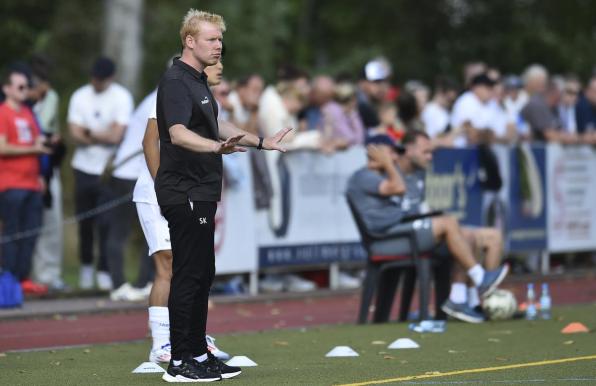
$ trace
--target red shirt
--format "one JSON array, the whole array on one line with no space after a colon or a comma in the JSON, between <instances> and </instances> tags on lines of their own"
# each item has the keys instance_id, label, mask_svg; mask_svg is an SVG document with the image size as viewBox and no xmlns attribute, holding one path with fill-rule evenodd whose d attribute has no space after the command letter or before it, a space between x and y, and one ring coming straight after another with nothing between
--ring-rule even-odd
<instances>
[{"instance_id":1,"label":"red shirt","mask_svg":"<svg viewBox=\"0 0 596 386\"><path fill-rule=\"evenodd\" d=\"M40 168L38 155L30 154L31 155L11 156L0 155L0 192L10 189L40 190L41 186L39 181L40 173ZM40 134L40 130L30 109L23 104L17 112L5 102L0 105L0 136L6 137L6 142L11 145L16 146L22 145L29 146L33 145Z\"/></svg>"}]
</instances>

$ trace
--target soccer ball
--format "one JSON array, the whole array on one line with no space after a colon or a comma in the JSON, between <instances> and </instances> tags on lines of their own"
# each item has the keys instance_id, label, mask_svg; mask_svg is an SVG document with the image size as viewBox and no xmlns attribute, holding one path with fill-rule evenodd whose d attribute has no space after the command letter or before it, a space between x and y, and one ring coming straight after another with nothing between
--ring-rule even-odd
<instances>
[{"instance_id":1,"label":"soccer ball","mask_svg":"<svg viewBox=\"0 0 596 386\"><path fill-rule=\"evenodd\" d=\"M482 306L485 313L490 320L505 320L511 318L517 310L517 302L514 294L510 291L502 289L497 289L489 296L483 300Z\"/></svg>"}]
</instances>

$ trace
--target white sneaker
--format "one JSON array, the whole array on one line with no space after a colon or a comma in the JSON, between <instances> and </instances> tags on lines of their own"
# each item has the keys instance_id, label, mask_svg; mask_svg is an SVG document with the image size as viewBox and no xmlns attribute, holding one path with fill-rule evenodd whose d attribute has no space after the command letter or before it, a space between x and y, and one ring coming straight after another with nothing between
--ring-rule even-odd
<instances>
[{"instance_id":1,"label":"white sneaker","mask_svg":"<svg viewBox=\"0 0 596 386\"><path fill-rule=\"evenodd\" d=\"M168 343L164 345L157 349L151 349L149 357L149 361L155 363L169 363L171 359L171 345L172 344Z\"/></svg>"},{"instance_id":2,"label":"white sneaker","mask_svg":"<svg viewBox=\"0 0 596 386\"><path fill-rule=\"evenodd\" d=\"M152 282L148 282L145 287L137 289L141 292L140 293L144 296L144 298L148 299L150 295L153 284Z\"/></svg>"},{"instance_id":3,"label":"white sneaker","mask_svg":"<svg viewBox=\"0 0 596 386\"><path fill-rule=\"evenodd\" d=\"M344 289L355 289L360 287L361 285L361 281L357 278L350 275L344 272L340 272L338 276L338 284L339 288Z\"/></svg>"},{"instance_id":4,"label":"white sneaker","mask_svg":"<svg viewBox=\"0 0 596 386\"><path fill-rule=\"evenodd\" d=\"M98 271L96 274L96 280L98 288L103 291L111 291L113 288L113 283L111 277L109 273L104 271Z\"/></svg>"},{"instance_id":5,"label":"white sneaker","mask_svg":"<svg viewBox=\"0 0 596 386\"><path fill-rule=\"evenodd\" d=\"M226 361L230 359L230 355L227 353L219 349L215 344L215 339L209 335L206 335L206 339L208 351L216 357L222 361Z\"/></svg>"},{"instance_id":6,"label":"white sneaker","mask_svg":"<svg viewBox=\"0 0 596 386\"><path fill-rule=\"evenodd\" d=\"M306 292L315 290L317 287L315 283L311 281L305 279L297 275L293 274L288 274L284 276L284 286L287 291L292 292Z\"/></svg>"},{"instance_id":7,"label":"white sneaker","mask_svg":"<svg viewBox=\"0 0 596 386\"><path fill-rule=\"evenodd\" d=\"M271 293L282 292L284 288L284 283L282 278L278 275L267 275L259 281L259 288L260 292Z\"/></svg>"},{"instance_id":8,"label":"white sneaker","mask_svg":"<svg viewBox=\"0 0 596 386\"><path fill-rule=\"evenodd\" d=\"M94 288L94 270L93 266L89 265L83 265L80 267L79 278L79 288L84 290L88 290Z\"/></svg>"},{"instance_id":9,"label":"white sneaker","mask_svg":"<svg viewBox=\"0 0 596 386\"><path fill-rule=\"evenodd\" d=\"M123 283L118 289L111 291L110 296L111 301L129 301L133 302L142 301L146 299L142 291L133 287L128 283Z\"/></svg>"}]
</instances>

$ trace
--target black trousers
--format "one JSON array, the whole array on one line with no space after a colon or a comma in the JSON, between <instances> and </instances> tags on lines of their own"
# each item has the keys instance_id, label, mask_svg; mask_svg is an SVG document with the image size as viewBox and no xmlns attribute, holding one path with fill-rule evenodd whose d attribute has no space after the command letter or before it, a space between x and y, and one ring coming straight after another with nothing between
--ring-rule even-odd
<instances>
[{"instance_id":1,"label":"black trousers","mask_svg":"<svg viewBox=\"0 0 596 386\"><path fill-rule=\"evenodd\" d=\"M124 271L124 251L131 232L133 227L139 222L135 221L136 213L134 202L129 200L124 203L106 211L101 214L98 219L100 232L102 236L100 248L100 261L106 261L108 266L109 272L113 282L114 288L117 288L125 282ZM107 182L99 199L99 203L103 204L119 198L127 194L132 193L136 181L117 178L112 176Z\"/></svg>"},{"instance_id":2,"label":"black trousers","mask_svg":"<svg viewBox=\"0 0 596 386\"><path fill-rule=\"evenodd\" d=\"M191 204L174 205L161 207L163 215L167 219L169 226L173 257L173 272L168 303L170 323L170 337L172 348L172 359L180 360L201 355L207 353L205 338L208 309L208 299L210 290L215 274L214 237L215 225L214 221L217 208L216 202L195 201Z\"/></svg>"},{"instance_id":3,"label":"black trousers","mask_svg":"<svg viewBox=\"0 0 596 386\"><path fill-rule=\"evenodd\" d=\"M99 175L92 175L74 169L75 185L75 205L77 214L93 209L99 205L101 196L105 188L102 186ZM98 229L96 217L90 217L79 222L79 257L82 264L87 265L93 264L94 258L94 248L95 230L97 229L100 240L106 236ZM108 271L108 265L104 255L100 257L97 267L98 271Z\"/></svg>"}]
</instances>

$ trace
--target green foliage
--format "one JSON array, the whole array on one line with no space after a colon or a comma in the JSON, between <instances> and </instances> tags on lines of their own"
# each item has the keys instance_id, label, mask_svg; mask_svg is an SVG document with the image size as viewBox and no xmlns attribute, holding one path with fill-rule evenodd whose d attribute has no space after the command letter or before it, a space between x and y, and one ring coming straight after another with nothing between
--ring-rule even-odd
<instances>
[{"instance_id":1,"label":"green foliage","mask_svg":"<svg viewBox=\"0 0 596 386\"><path fill-rule=\"evenodd\" d=\"M254 71L261 73L270 81L274 81L276 68L282 63L293 63L313 72L348 73L356 77L364 62L373 56L383 54L393 61L397 82L416 77L431 82L438 73L460 76L462 64L470 60L482 59L499 67L505 72L519 72L530 62L541 62L555 72L575 72L584 77L590 74L596 61L596 33L595 28L596 2L587 0L510 0L496 1L448 0L324 0L249 1L235 0L173 0L167 1L145 0L144 29L145 56L141 90L146 93L155 86L168 58L180 49L178 30L184 13L192 7L208 10L222 14L227 21L225 72L230 79ZM25 59L36 51L43 51L53 57L57 65L54 74L55 82L63 97L87 79L88 67L101 50L103 18L103 2L99 0L76 2L64 0L4 0L0 5L4 21L0 25L3 48L0 52L0 65L4 66L15 59Z\"/></svg>"}]
</instances>

